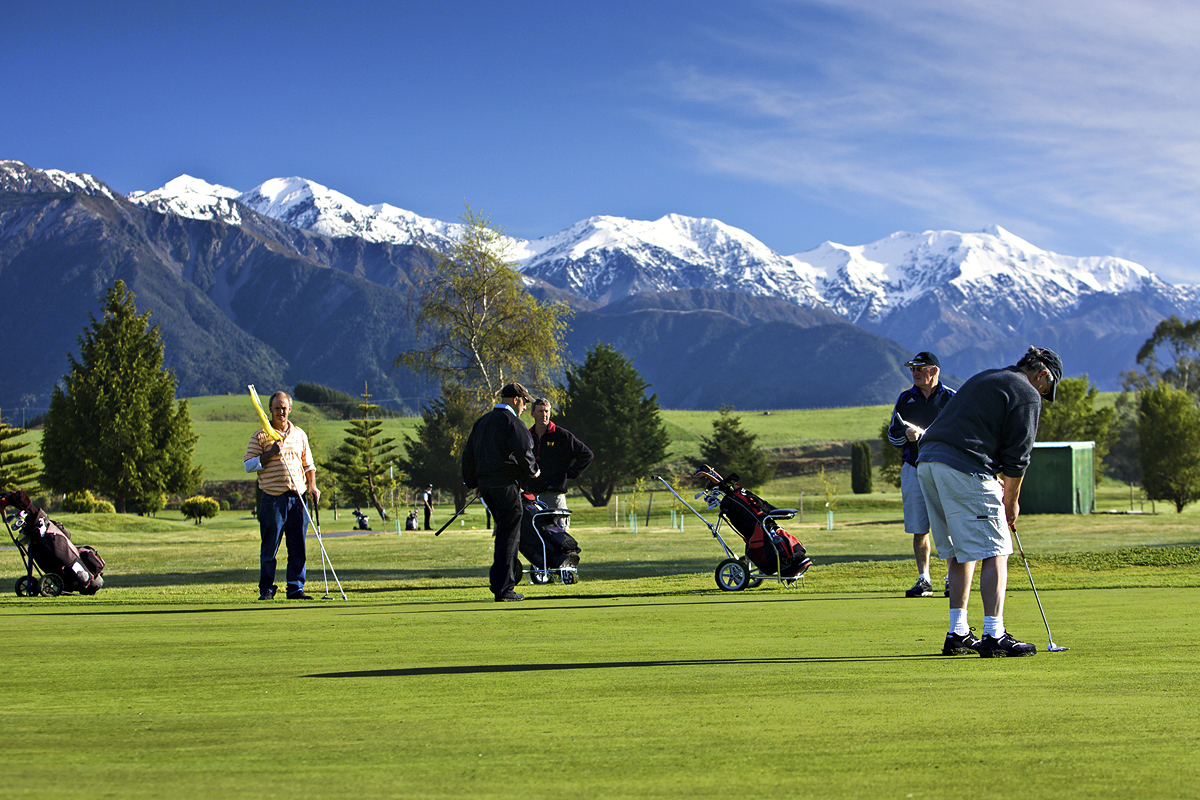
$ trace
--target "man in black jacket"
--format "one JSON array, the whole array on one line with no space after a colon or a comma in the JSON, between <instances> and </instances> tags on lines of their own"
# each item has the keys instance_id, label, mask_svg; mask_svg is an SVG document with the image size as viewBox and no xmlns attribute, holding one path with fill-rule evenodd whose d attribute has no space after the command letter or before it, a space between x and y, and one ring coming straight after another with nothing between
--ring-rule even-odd
<instances>
[{"instance_id":1,"label":"man in black jacket","mask_svg":"<svg viewBox=\"0 0 1200 800\"><path fill-rule=\"evenodd\" d=\"M497 602L522 600L524 596L515 592L516 578L514 567L518 550L523 509L520 486L521 482L540 475L532 449L533 443L528 430L519 419L531 397L521 383L509 383L500 390L500 402L474 424L463 452L462 461L462 480L468 488L475 489L495 519L494 559L489 575L491 589Z\"/></svg>"},{"instance_id":2,"label":"man in black jacket","mask_svg":"<svg viewBox=\"0 0 1200 800\"><path fill-rule=\"evenodd\" d=\"M565 495L567 479L576 479L590 464L594 458L592 451L582 442L567 430L550 421L552 406L546 397L538 397L532 404L533 425L530 430L534 443L534 454L542 474L539 478L529 481L527 489L550 507L566 509ZM570 527L570 516L564 516L561 523L564 530Z\"/></svg>"}]
</instances>

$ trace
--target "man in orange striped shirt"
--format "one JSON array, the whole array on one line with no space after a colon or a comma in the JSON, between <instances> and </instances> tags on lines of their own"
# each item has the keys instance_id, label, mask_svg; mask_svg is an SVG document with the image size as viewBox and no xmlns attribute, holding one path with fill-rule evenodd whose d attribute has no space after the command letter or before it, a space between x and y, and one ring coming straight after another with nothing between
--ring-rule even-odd
<instances>
[{"instance_id":1,"label":"man in orange striped shirt","mask_svg":"<svg viewBox=\"0 0 1200 800\"><path fill-rule=\"evenodd\" d=\"M301 493L307 489L314 505L319 503L320 493L316 486L314 462L307 435L289 419L293 399L285 392L279 391L272 395L269 404L272 428L283 436L279 441L273 441L264 430L258 430L250 437L244 461L245 472L257 474L258 487L263 491L257 513L260 526L260 600L273 599L278 587L274 584L278 550L282 542L287 544L286 595L288 599L313 599L304 590L306 575L305 539L308 523Z\"/></svg>"}]
</instances>

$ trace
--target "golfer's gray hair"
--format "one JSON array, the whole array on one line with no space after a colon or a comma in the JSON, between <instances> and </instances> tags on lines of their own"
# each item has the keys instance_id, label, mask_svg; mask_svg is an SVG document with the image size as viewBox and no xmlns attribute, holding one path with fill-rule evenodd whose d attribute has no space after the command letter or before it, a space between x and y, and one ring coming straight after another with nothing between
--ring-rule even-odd
<instances>
[{"instance_id":1,"label":"golfer's gray hair","mask_svg":"<svg viewBox=\"0 0 1200 800\"><path fill-rule=\"evenodd\" d=\"M535 408L540 405L544 405L548 408L553 408L551 401L548 398L539 396L541 397L536 398L531 405L531 408Z\"/></svg>"}]
</instances>

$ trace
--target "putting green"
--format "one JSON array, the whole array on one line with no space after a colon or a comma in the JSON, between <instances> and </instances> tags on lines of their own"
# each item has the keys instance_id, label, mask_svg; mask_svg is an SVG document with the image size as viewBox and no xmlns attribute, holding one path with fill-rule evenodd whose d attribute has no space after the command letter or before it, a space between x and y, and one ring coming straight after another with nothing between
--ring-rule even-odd
<instances>
[{"instance_id":1,"label":"putting green","mask_svg":"<svg viewBox=\"0 0 1200 800\"><path fill-rule=\"evenodd\" d=\"M62 796L227 798L232 797L704 797L767 793L798 797L1192 797L1200 774L1200 658L1195 647L1200 588L1042 590L1054 640L1069 652L1046 653L1046 632L1030 591L1011 591L1005 619L1011 632L1040 646L1033 658L998 660L938 655L948 619L944 598L913 600L890 594L834 594L769 587L732 595L704 589L630 598L587 581L574 587L538 587L519 605L466 600L405 603L402 595L309 603L99 604L80 598L4 602L0 608L4 796L11 798ZM982 625L976 594L971 622Z\"/></svg>"}]
</instances>

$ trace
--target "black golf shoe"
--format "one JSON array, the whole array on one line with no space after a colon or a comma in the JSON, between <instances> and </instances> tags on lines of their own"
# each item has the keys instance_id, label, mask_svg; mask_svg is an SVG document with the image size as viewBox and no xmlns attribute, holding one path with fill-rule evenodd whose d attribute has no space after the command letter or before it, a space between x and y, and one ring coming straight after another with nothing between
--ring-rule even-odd
<instances>
[{"instance_id":1,"label":"black golf shoe","mask_svg":"<svg viewBox=\"0 0 1200 800\"><path fill-rule=\"evenodd\" d=\"M979 650L980 656L986 658L1031 656L1036 654L1037 650L1035 645L1017 640L1006 631L1001 637L995 638L985 635L980 643Z\"/></svg>"},{"instance_id":2,"label":"black golf shoe","mask_svg":"<svg viewBox=\"0 0 1200 800\"><path fill-rule=\"evenodd\" d=\"M522 601L525 596L514 591L510 590L502 594L495 597L496 602L501 602Z\"/></svg>"},{"instance_id":3,"label":"black golf shoe","mask_svg":"<svg viewBox=\"0 0 1200 800\"><path fill-rule=\"evenodd\" d=\"M932 584L928 581L923 579L919 579L905 594L906 597L931 597L933 593L932 590Z\"/></svg>"},{"instance_id":4,"label":"black golf shoe","mask_svg":"<svg viewBox=\"0 0 1200 800\"><path fill-rule=\"evenodd\" d=\"M966 655L980 652L981 640L974 636L971 629L965 634L947 633L942 653L945 656L951 656Z\"/></svg>"},{"instance_id":5,"label":"black golf shoe","mask_svg":"<svg viewBox=\"0 0 1200 800\"><path fill-rule=\"evenodd\" d=\"M259 600L272 600L276 594L277 586L273 585L271 587L261 590Z\"/></svg>"},{"instance_id":6,"label":"black golf shoe","mask_svg":"<svg viewBox=\"0 0 1200 800\"><path fill-rule=\"evenodd\" d=\"M287 599L292 600L311 600L315 598L302 590L287 594Z\"/></svg>"}]
</instances>

